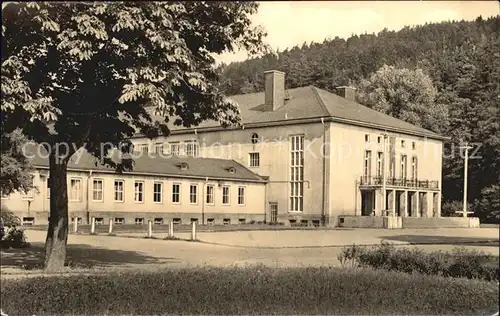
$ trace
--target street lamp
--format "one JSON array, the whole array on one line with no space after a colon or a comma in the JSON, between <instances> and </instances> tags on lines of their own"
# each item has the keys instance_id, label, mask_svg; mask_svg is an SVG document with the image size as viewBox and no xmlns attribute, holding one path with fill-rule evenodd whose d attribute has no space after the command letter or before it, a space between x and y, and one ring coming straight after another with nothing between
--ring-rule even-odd
<instances>
[{"instance_id":1,"label":"street lamp","mask_svg":"<svg viewBox=\"0 0 500 316\"><path fill-rule=\"evenodd\" d=\"M468 171L468 150L474 147L470 146L466 143L465 146L461 146L460 148L465 150L464 159L464 174L463 195L463 208L462 212L456 212L458 213L462 213L464 218L467 218L467 214L474 213L472 212L468 212L467 209L467 191Z\"/></svg>"}]
</instances>

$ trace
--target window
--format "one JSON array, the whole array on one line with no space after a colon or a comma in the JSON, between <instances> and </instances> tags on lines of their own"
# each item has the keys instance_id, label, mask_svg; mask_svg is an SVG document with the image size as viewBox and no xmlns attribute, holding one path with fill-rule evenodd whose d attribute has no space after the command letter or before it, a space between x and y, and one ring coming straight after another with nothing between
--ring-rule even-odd
<instances>
[{"instance_id":1,"label":"window","mask_svg":"<svg viewBox=\"0 0 500 316\"><path fill-rule=\"evenodd\" d=\"M93 182L93 201L103 201L103 180L101 179L94 179Z\"/></svg>"},{"instance_id":2,"label":"window","mask_svg":"<svg viewBox=\"0 0 500 316\"><path fill-rule=\"evenodd\" d=\"M172 184L172 203L180 203L180 184L176 183Z\"/></svg>"},{"instance_id":3,"label":"window","mask_svg":"<svg viewBox=\"0 0 500 316\"><path fill-rule=\"evenodd\" d=\"M190 203L193 204L197 204L197 193L198 185L196 184L191 184L190 187Z\"/></svg>"},{"instance_id":4,"label":"window","mask_svg":"<svg viewBox=\"0 0 500 316\"><path fill-rule=\"evenodd\" d=\"M138 147L138 151L141 153L147 153L149 152L149 148L148 144L140 144L136 147Z\"/></svg>"},{"instance_id":5,"label":"window","mask_svg":"<svg viewBox=\"0 0 500 316\"><path fill-rule=\"evenodd\" d=\"M123 202L124 200L124 181L122 180L115 180L114 183L114 200L117 202Z\"/></svg>"},{"instance_id":6,"label":"window","mask_svg":"<svg viewBox=\"0 0 500 316\"><path fill-rule=\"evenodd\" d=\"M192 157L198 157L198 144L195 142L197 141L190 141L186 142L186 155Z\"/></svg>"},{"instance_id":7,"label":"window","mask_svg":"<svg viewBox=\"0 0 500 316\"><path fill-rule=\"evenodd\" d=\"M368 151L365 151L364 165L364 169L363 174L364 178L368 178L371 174L371 151L367 150Z\"/></svg>"},{"instance_id":8,"label":"window","mask_svg":"<svg viewBox=\"0 0 500 316\"><path fill-rule=\"evenodd\" d=\"M370 135L369 134L365 134L365 142L370 142Z\"/></svg>"},{"instance_id":9,"label":"window","mask_svg":"<svg viewBox=\"0 0 500 316\"><path fill-rule=\"evenodd\" d=\"M223 225L230 225L231 221L230 218L224 218L223 221Z\"/></svg>"},{"instance_id":10,"label":"window","mask_svg":"<svg viewBox=\"0 0 500 316\"><path fill-rule=\"evenodd\" d=\"M125 224L125 219L123 218L115 218L114 220L114 224L121 225L121 224Z\"/></svg>"},{"instance_id":11,"label":"window","mask_svg":"<svg viewBox=\"0 0 500 316\"><path fill-rule=\"evenodd\" d=\"M169 143L169 153L174 156L179 156L180 154L180 143L178 142L171 142L173 143Z\"/></svg>"},{"instance_id":12,"label":"window","mask_svg":"<svg viewBox=\"0 0 500 316\"><path fill-rule=\"evenodd\" d=\"M418 178L418 168L417 157L415 156L413 157L412 158L412 169L411 174L412 180L417 180Z\"/></svg>"},{"instance_id":13,"label":"window","mask_svg":"<svg viewBox=\"0 0 500 316\"><path fill-rule=\"evenodd\" d=\"M163 225L164 221L164 219L162 218L154 218L154 224L157 225Z\"/></svg>"},{"instance_id":14,"label":"window","mask_svg":"<svg viewBox=\"0 0 500 316\"><path fill-rule=\"evenodd\" d=\"M377 155L377 177L382 177L383 175L383 152L378 152Z\"/></svg>"},{"instance_id":15,"label":"window","mask_svg":"<svg viewBox=\"0 0 500 316\"><path fill-rule=\"evenodd\" d=\"M207 221L207 225L214 225L215 223L215 219L213 218L208 218Z\"/></svg>"},{"instance_id":16,"label":"window","mask_svg":"<svg viewBox=\"0 0 500 316\"><path fill-rule=\"evenodd\" d=\"M259 135L257 133L253 133L251 136L251 143L253 144L257 144L259 141Z\"/></svg>"},{"instance_id":17,"label":"window","mask_svg":"<svg viewBox=\"0 0 500 316\"><path fill-rule=\"evenodd\" d=\"M81 179L77 179L73 178L70 181L70 195L69 200L74 201L80 201L81 199Z\"/></svg>"},{"instance_id":18,"label":"window","mask_svg":"<svg viewBox=\"0 0 500 316\"><path fill-rule=\"evenodd\" d=\"M405 140L401 140L401 148L405 148Z\"/></svg>"},{"instance_id":19,"label":"window","mask_svg":"<svg viewBox=\"0 0 500 316\"><path fill-rule=\"evenodd\" d=\"M23 217L22 220L22 225L25 226L30 226L34 225L35 222L34 217Z\"/></svg>"},{"instance_id":20,"label":"window","mask_svg":"<svg viewBox=\"0 0 500 316\"><path fill-rule=\"evenodd\" d=\"M377 143L380 144L382 143L382 138L383 137L379 136L377 138Z\"/></svg>"},{"instance_id":21,"label":"window","mask_svg":"<svg viewBox=\"0 0 500 316\"><path fill-rule=\"evenodd\" d=\"M412 150L416 150L416 142L412 142Z\"/></svg>"},{"instance_id":22,"label":"window","mask_svg":"<svg viewBox=\"0 0 500 316\"><path fill-rule=\"evenodd\" d=\"M260 153L256 152L252 153L249 153L249 166L252 167L259 167L260 165Z\"/></svg>"},{"instance_id":23,"label":"window","mask_svg":"<svg viewBox=\"0 0 500 316\"><path fill-rule=\"evenodd\" d=\"M245 203L245 187L239 187L238 190L238 205L244 205Z\"/></svg>"},{"instance_id":24,"label":"window","mask_svg":"<svg viewBox=\"0 0 500 316\"><path fill-rule=\"evenodd\" d=\"M99 218L95 218L94 221L95 225L103 225L104 223L104 219L101 217L97 217Z\"/></svg>"},{"instance_id":25,"label":"window","mask_svg":"<svg viewBox=\"0 0 500 316\"><path fill-rule=\"evenodd\" d=\"M172 222L173 222L174 225L180 225L181 223L181 218L173 218Z\"/></svg>"},{"instance_id":26,"label":"window","mask_svg":"<svg viewBox=\"0 0 500 316\"><path fill-rule=\"evenodd\" d=\"M162 203L163 198L162 200L163 187L161 182L154 182L154 184L153 189L154 187L153 194L153 202L156 203Z\"/></svg>"},{"instance_id":27,"label":"window","mask_svg":"<svg viewBox=\"0 0 500 316\"><path fill-rule=\"evenodd\" d=\"M31 189L26 192L23 192L22 194L22 198L25 199L33 199L34 197L34 191L35 190ZM34 177L32 174L31 179L33 188L34 186L35 188L35 184Z\"/></svg>"},{"instance_id":28,"label":"window","mask_svg":"<svg viewBox=\"0 0 500 316\"><path fill-rule=\"evenodd\" d=\"M206 203L209 204L214 204L214 186L212 185L207 185L206 198Z\"/></svg>"},{"instance_id":29,"label":"window","mask_svg":"<svg viewBox=\"0 0 500 316\"><path fill-rule=\"evenodd\" d=\"M242 225L246 223L246 219L244 218L239 218L239 221L238 221L240 225Z\"/></svg>"},{"instance_id":30,"label":"window","mask_svg":"<svg viewBox=\"0 0 500 316\"><path fill-rule=\"evenodd\" d=\"M194 221L194 223L198 223L198 218L192 218L190 219L191 225Z\"/></svg>"},{"instance_id":31,"label":"window","mask_svg":"<svg viewBox=\"0 0 500 316\"><path fill-rule=\"evenodd\" d=\"M291 145L290 177L290 211L299 212L303 212L303 200L304 178L304 135L298 135L290 137Z\"/></svg>"},{"instance_id":32,"label":"window","mask_svg":"<svg viewBox=\"0 0 500 316\"><path fill-rule=\"evenodd\" d=\"M164 146L163 143L156 143L154 146L154 152L157 153L162 153L165 151L163 150Z\"/></svg>"},{"instance_id":33,"label":"window","mask_svg":"<svg viewBox=\"0 0 500 316\"><path fill-rule=\"evenodd\" d=\"M135 181L134 186L134 201L137 202L141 203L144 202L144 182L142 181Z\"/></svg>"},{"instance_id":34,"label":"window","mask_svg":"<svg viewBox=\"0 0 500 316\"><path fill-rule=\"evenodd\" d=\"M77 224L82 224L82 218L80 217L73 217L71 219L71 223L73 223L74 225L75 219L76 218L77 222Z\"/></svg>"},{"instance_id":35,"label":"window","mask_svg":"<svg viewBox=\"0 0 500 316\"><path fill-rule=\"evenodd\" d=\"M406 179L407 175L407 157L406 155L402 155L401 158L401 171L400 175L401 179Z\"/></svg>"},{"instance_id":36,"label":"window","mask_svg":"<svg viewBox=\"0 0 500 316\"><path fill-rule=\"evenodd\" d=\"M223 186L222 189L222 204L225 205L229 205L230 203L230 187L228 186Z\"/></svg>"},{"instance_id":37,"label":"window","mask_svg":"<svg viewBox=\"0 0 500 316\"><path fill-rule=\"evenodd\" d=\"M135 224L138 225L143 225L144 223L144 218L135 218Z\"/></svg>"}]
</instances>

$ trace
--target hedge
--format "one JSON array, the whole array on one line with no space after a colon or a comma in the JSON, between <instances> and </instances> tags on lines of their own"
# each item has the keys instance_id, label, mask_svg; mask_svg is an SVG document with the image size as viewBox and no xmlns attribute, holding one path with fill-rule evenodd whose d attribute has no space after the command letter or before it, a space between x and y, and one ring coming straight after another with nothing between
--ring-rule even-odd
<instances>
[{"instance_id":1,"label":"hedge","mask_svg":"<svg viewBox=\"0 0 500 316\"><path fill-rule=\"evenodd\" d=\"M424 276L369 269L312 268L295 268L277 269L261 267L241 268L211 268L206 267L152 272L128 272L87 276L57 276L1 280L1 308L10 315L123 315L210 314L224 315L315 314L339 314L346 315L361 314L406 315L410 314L447 315L491 315L498 310L498 284L485 281Z\"/></svg>"},{"instance_id":2,"label":"hedge","mask_svg":"<svg viewBox=\"0 0 500 316\"><path fill-rule=\"evenodd\" d=\"M499 258L483 252L466 250L463 248L455 248L451 253L442 251L426 252L418 248L396 248L390 244L384 243L373 248L355 246L344 247L343 251L337 256L343 266L351 266L372 267L378 269L390 270L409 273L420 273L430 275L434 275L459 278L480 279L488 281L500 281L499 270Z\"/></svg>"}]
</instances>

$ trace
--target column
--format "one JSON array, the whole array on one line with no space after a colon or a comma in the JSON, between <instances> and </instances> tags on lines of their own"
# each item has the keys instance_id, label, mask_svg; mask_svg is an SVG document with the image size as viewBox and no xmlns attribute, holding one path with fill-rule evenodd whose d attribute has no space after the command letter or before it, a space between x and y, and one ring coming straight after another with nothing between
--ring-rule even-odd
<instances>
[{"instance_id":1,"label":"column","mask_svg":"<svg viewBox=\"0 0 500 316\"><path fill-rule=\"evenodd\" d=\"M362 208L361 210L362 202L362 196L361 191L359 188L359 186L357 186L356 189L356 193L355 216L361 216L362 214Z\"/></svg>"},{"instance_id":2,"label":"column","mask_svg":"<svg viewBox=\"0 0 500 316\"><path fill-rule=\"evenodd\" d=\"M390 216L396 216L396 194L397 194L396 190L388 190L388 209L390 212Z\"/></svg>"},{"instance_id":3,"label":"column","mask_svg":"<svg viewBox=\"0 0 500 316\"><path fill-rule=\"evenodd\" d=\"M382 216L386 214L383 214L385 201L385 197L382 191L383 190L375 190L374 195L375 193L375 216Z\"/></svg>"},{"instance_id":4,"label":"column","mask_svg":"<svg viewBox=\"0 0 500 316\"><path fill-rule=\"evenodd\" d=\"M405 190L401 193L400 204L400 212L402 217L407 217L408 215L408 192L409 191Z\"/></svg>"},{"instance_id":5,"label":"column","mask_svg":"<svg viewBox=\"0 0 500 316\"><path fill-rule=\"evenodd\" d=\"M416 191L413 195L414 202L415 207L414 211L412 208L412 213L415 214L416 217L420 217L420 205L419 200L420 200L419 196L420 192Z\"/></svg>"}]
</instances>

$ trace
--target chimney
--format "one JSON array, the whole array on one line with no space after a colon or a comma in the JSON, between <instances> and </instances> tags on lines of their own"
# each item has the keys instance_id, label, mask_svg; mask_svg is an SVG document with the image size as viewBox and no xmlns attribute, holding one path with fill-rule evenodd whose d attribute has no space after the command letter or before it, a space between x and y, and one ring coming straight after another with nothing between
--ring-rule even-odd
<instances>
[{"instance_id":1,"label":"chimney","mask_svg":"<svg viewBox=\"0 0 500 316\"><path fill-rule=\"evenodd\" d=\"M280 71L274 70L264 71L265 83L265 103L267 110L272 111L276 110L281 107L285 104L285 73Z\"/></svg>"},{"instance_id":2,"label":"chimney","mask_svg":"<svg viewBox=\"0 0 500 316\"><path fill-rule=\"evenodd\" d=\"M341 86L336 88L337 92L338 95L342 97L352 101L356 101L356 91L355 93L356 88L347 86Z\"/></svg>"}]
</instances>

